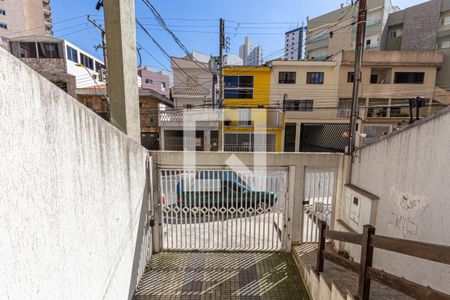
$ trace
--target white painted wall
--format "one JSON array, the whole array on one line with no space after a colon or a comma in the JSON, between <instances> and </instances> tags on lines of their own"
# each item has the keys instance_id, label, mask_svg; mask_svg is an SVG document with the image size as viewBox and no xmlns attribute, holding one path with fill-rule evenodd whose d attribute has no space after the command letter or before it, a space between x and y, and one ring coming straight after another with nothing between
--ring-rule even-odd
<instances>
[{"instance_id":1,"label":"white painted wall","mask_svg":"<svg viewBox=\"0 0 450 300\"><path fill-rule=\"evenodd\" d=\"M364 189L380 197L376 202L376 213L374 226L377 234L444 245L450 245L450 151L450 110L446 109L434 117L413 127L389 136L374 144L363 148L358 153L352 171L352 184ZM376 250L374 260L376 266L390 272L422 284L428 285L443 292L450 293L450 266L380 250Z\"/></svg>"},{"instance_id":2,"label":"white painted wall","mask_svg":"<svg viewBox=\"0 0 450 300\"><path fill-rule=\"evenodd\" d=\"M128 299L134 290L138 275L142 273L148 253L151 249L150 231L145 222L149 204L148 175L145 165L148 156L146 150L14 57L0 48L0 129L2 140L0 147L0 299Z\"/></svg>"},{"instance_id":3,"label":"white painted wall","mask_svg":"<svg viewBox=\"0 0 450 300\"><path fill-rule=\"evenodd\" d=\"M104 85L105 83L99 80L99 75L95 67L95 61L99 62L99 63L103 64L103 60L98 59L84 50L73 44L67 41L64 41L64 50L67 68L67 72L72 75L76 77L76 88L94 87L100 85ZM67 46L68 46L74 49L78 52L78 62L80 62L80 52L87 56L93 59L94 63L94 70L90 69L87 70L83 67L77 65L77 63L72 61L67 58Z\"/></svg>"}]
</instances>

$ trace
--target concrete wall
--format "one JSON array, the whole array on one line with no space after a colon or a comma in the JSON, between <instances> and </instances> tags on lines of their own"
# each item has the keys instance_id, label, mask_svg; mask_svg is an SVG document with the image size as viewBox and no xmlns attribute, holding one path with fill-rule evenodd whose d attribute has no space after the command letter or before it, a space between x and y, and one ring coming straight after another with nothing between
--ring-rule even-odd
<instances>
[{"instance_id":1,"label":"concrete wall","mask_svg":"<svg viewBox=\"0 0 450 300\"><path fill-rule=\"evenodd\" d=\"M2 140L0 147L0 246L1 260L0 291L3 299L130 299L151 249L150 230L146 224L146 213L149 209L151 173L146 169L147 151L24 64L0 48L0 129Z\"/></svg>"},{"instance_id":2,"label":"concrete wall","mask_svg":"<svg viewBox=\"0 0 450 300\"><path fill-rule=\"evenodd\" d=\"M450 245L450 219L448 215L450 208L449 196L450 192L449 176L450 168L450 109L445 109L430 119L420 122L408 129L400 131L358 151L356 159L352 169L352 184L372 193L380 198L377 202L375 222L376 234L446 245ZM450 292L450 266L432 262L384 251L375 250L374 265L387 271L417 282L448 293Z\"/></svg>"},{"instance_id":3,"label":"concrete wall","mask_svg":"<svg viewBox=\"0 0 450 300\"><path fill-rule=\"evenodd\" d=\"M436 50L436 44L437 32L439 23L441 0L432 0L409 8L405 10L404 17L402 41L401 51L415 51Z\"/></svg>"}]
</instances>

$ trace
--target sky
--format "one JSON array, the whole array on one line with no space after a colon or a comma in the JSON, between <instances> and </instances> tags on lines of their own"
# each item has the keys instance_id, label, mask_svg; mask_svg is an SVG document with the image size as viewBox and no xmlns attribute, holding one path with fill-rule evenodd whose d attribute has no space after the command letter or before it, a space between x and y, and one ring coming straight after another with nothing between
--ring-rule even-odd
<instances>
[{"instance_id":1,"label":"sky","mask_svg":"<svg viewBox=\"0 0 450 300\"><path fill-rule=\"evenodd\" d=\"M294 28L306 21L306 17L315 17L336 9L343 3L350 3L350 0L316 0L312 2L303 0L156 0L150 0L153 5L189 51L195 50L207 54L218 55L219 47L219 18L225 19L225 29L226 35L229 39L229 54L239 54L239 47L243 42L245 35L252 35L254 45L261 45L263 49L263 57L270 59L282 56L284 44L284 32ZM103 17L103 10L98 11L94 8L98 0L53 0L51 4L54 27L54 35L59 38L66 39L101 59L102 55L101 50L95 51L94 46L100 44L100 31L93 26L86 20L88 14L100 24L104 24ZM183 56L184 52L174 41L170 36L159 27L151 12L142 0L135 0L137 18L144 24L150 33L170 56ZM143 48L140 52L142 57L141 66L150 66L159 70L164 69L170 69L170 64L168 59L139 27L137 30L137 43ZM398 6L402 9L425 1L423 0L392 0L393 4Z\"/></svg>"}]
</instances>

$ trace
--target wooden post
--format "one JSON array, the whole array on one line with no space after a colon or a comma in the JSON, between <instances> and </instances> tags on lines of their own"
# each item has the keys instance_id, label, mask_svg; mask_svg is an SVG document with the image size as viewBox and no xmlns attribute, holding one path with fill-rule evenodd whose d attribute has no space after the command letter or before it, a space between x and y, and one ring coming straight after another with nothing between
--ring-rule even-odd
<instances>
[{"instance_id":1,"label":"wooden post","mask_svg":"<svg viewBox=\"0 0 450 300\"><path fill-rule=\"evenodd\" d=\"M316 273L319 275L320 272L323 272L324 264L324 259L323 252L325 249L325 238L326 222L322 220L320 220L318 226L319 224L319 241L317 253L317 266Z\"/></svg>"},{"instance_id":2,"label":"wooden post","mask_svg":"<svg viewBox=\"0 0 450 300\"><path fill-rule=\"evenodd\" d=\"M368 300L370 295L370 279L368 276L368 268L372 266L373 254L373 248L370 243L371 237L375 232L375 228L370 225L364 225L363 230L361 249L360 269L359 276L358 299L361 300Z\"/></svg>"}]
</instances>

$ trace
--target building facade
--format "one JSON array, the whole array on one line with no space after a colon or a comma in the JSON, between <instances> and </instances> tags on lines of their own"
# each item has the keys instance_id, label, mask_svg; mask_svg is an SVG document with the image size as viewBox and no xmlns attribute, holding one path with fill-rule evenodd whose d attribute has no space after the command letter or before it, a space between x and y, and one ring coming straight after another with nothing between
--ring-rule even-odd
<instances>
[{"instance_id":1,"label":"building facade","mask_svg":"<svg viewBox=\"0 0 450 300\"><path fill-rule=\"evenodd\" d=\"M302 60L304 57L304 44L306 28L302 26L295 29L287 31L285 34L285 44L284 59L289 60Z\"/></svg>"},{"instance_id":2,"label":"building facade","mask_svg":"<svg viewBox=\"0 0 450 300\"><path fill-rule=\"evenodd\" d=\"M266 66L254 67L247 67L228 67L224 69L224 151L230 151L257 152L264 151L273 152L282 150L283 127L284 121L281 109L275 108L271 106L270 97L270 84L271 68Z\"/></svg>"},{"instance_id":3,"label":"building facade","mask_svg":"<svg viewBox=\"0 0 450 300\"><path fill-rule=\"evenodd\" d=\"M52 36L52 24L50 0L4 0L0 2L0 36L13 37L28 35L35 35Z\"/></svg>"},{"instance_id":4,"label":"building facade","mask_svg":"<svg viewBox=\"0 0 450 300\"><path fill-rule=\"evenodd\" d=\"M8 47L11 53L43 76L68 93L74 97L76 97L77 80L76 76L68 72L68 66L66 56L64 41L52 37L38 36L30 36L28 37L18 38L9 40Z\"/></svg>"},{"instance_id":5,"label":"building facade","mask_svg":"<svg viewBox=\"0 0 450 300\"><path fill-rule=\"evenodd\" d=\"M314 18L308 18L307 23L306 50L306 59L322 60L326 59L336 54L342 50L353 50L355 47L356 27L355 23L358 10L358 4L351 6L346 6L342 5L339 9ZM394 7L389 0L373 0L368 2L366 30L365 48L369 50L380 50L383 30L389 14L398 10L398 7Z\"/></svg>"},{"instance_id":6,"label":"building facade","mask_svg":"<svg viewBox=\"0 0 450 300\"><path fill-rule=\"evenodd\" d=\"M154 91L169 98L170 94L170 90L169 86L170 82L169 80L169 76L161 72L155 72L157 71L147 67L142 69L138 70L138 74L141 78L141 87L145 89L149 89Z\"/></svg>"},{"instance_id":7,"label":"building facade","mask_svg":"<svg viewBox=\"0 0 450 300\"><path fill-rule=\"evenodd\" d=\"M172 95L175 109L163 111L159 112L159 122L161 130L161 150L182 151L218 151L220 138L219 135L219 129L222 119L220 114L212 108L218 104L215 102L217 91L217 84L213 69L213 62L211 57L194 51L191 55L181 58L171 57L171 64L173 72L174 82L172 89Z\"/></svg>"},{"instance_id":8,"label":"building facade","mask_svg":"<svg viewBox=\"0 0 450 300\"><path fill-rule=\"evenodd\" d=\"M330 61L302 61L298 62L286 61L272 61L271 94L271 102L281 104L285 111L285 128L284 151L331 151L344 152L348 142L348 135L353 83L354 51L342 51ZM449 93L436 86L436 75L443 62L443 54L435 51L422 52L369 51L364 54L358 113L358 128L357 145L363 145L408 124L410 116L409 107L409 98L424 97L427 106L420 109L420 117L428 116L450 104Z\"/></svg>"},{"instance_id":9,"label":"building facade","mask_svg":"<svg viewBox=\"0 0 450 300\"><path fill-rule=\"evenodd\" d=\"M236 55L224 55L223 62L225 67L226 66L242 66L243 64L243 59L240 57Z\"/></svg>"},{"instance_id":10,"label":"building facade","mask_svg":"<svg viewBox=\"0 0 450 300\"><path fill-rule=\"evenodd\" d=\"M210 61L206 62L195 60L188 58L181 58L171 57L171 65L174 77L174 85L172 89L172 94L176 108L190 108L212 106L214 102L214 98L213 88L215 85L213 73L210 67Z\"/></svg>"},{"instance_id":11,"label":"building facade","mask_svg":"<svg viewBox=\"0 0 450 300\"><path fill-rule=\"evenodd\" d=\"M389 15L386 26L383 38L383 49L390 51L427 51L438 50L444 53L444 62L438 74L437 80L437 84L446 90L450 90L450 0L431 0L402 10Z\"/></svg>"},{"instance_id":12,"label":"building facade","mask_svg":"<svg viewBox=\"0 0 450 300\"><path fill-rule=\"evenodd\" d=\"M270 98L272 103L279 107L283 107L285 118L284 143L283 147L285 152L337 151L342 153L348 140L341 138L342 132L348 131L348 120L337 118L336 109L338 102L338 86L339 68L337 62L325 61L295 61L275 60L270 63L272 69Z\"/></svg>"}]
</instances>

